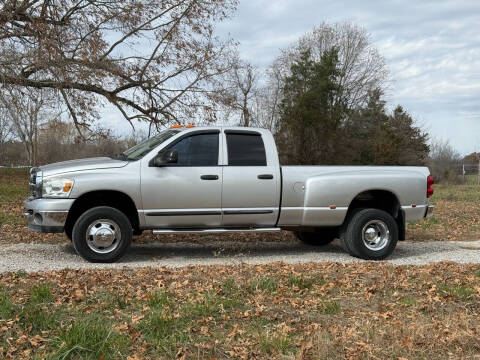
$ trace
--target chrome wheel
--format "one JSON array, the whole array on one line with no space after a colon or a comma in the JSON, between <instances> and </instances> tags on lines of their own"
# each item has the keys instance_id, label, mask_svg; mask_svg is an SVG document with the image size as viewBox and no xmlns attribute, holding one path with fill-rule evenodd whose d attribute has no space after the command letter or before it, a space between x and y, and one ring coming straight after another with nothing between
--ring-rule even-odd
<instances>
[{"instance_id":1,"label":"chrome wheel","mask_svg":"<svg viewBox=\"0 0 480 360\"><path fill-rule=\"evenodd\" d=\"M115 250L119 245L121 238L121 233L120 228L117 223L112 220L108 219L98 219L89 225L86 232L86 239L88 247L93 251L100 254L104 254L109 253Z\"/></svg>"},{"instance_id":2,"label":"chrome wheel","mask_svg":"<svg viewBox=\"0 0 480 360\"><path fill-rule=\"evenodd\" d=\"M362 239L365 246L369 249L373 251L379 251L387 246L390 238L390 232L386 223L380 220L372 220L365 225L362 230Z\"/></svg>"}]
</instances>

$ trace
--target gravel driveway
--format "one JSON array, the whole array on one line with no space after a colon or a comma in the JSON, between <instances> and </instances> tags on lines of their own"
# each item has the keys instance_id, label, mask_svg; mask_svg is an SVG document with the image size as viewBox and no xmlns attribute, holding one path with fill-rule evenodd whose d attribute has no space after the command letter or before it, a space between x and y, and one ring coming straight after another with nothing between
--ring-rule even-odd
<instances>
[{"instance_id":1,"label":"gravel driveway","mask_svg":"<svg viewBox=\"0 0 480 360\"><path fill-rule=\"evenodd\" d=\"M208 241L203 244L181 243L133 244L128 253L120 262L112 264L91 264L76 255L72 245L68 244L59 245L47 244L16 244L4 245L0 250L0 272L15 271L22 269L29 271L57 270L67 268L75 269L88 268L115 268L157 266L180 267L192 265L209 265L218 264L231 265L244 263L257 264L279 261L290 263L313 262L342 262L363 261L349 256L340 246L338 239L331 244L321 248L309 247L296 241L284 242L255 242L244 243L221 241ZM461 263L480 263L480 241L470 242L406 242L398 242L397 248L388 261L396 265L403 265L410 264L417 265L443 261L453 261Z\"/></svg>"}]
</instances>

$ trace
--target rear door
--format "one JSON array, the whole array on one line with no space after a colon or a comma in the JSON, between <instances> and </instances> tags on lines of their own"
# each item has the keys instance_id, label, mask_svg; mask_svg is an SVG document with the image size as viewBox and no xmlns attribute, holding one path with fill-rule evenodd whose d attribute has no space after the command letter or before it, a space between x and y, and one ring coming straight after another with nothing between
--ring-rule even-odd
<instances>
[{"instance_id":1,"label":"rear door","mask_svg":"<svg viewBox=\"0 0 480 360\"><path fill-rule=\"evenodd\" d=\"M223 170L222 207L223 216L222 225L226 227L264 227L276 225L279 208L280 188L280 178L277 154L266 151L265 140L269 140L261 132L248 130L224 130L224 142L226 146L227 161Z\"/></svg>"}]
</instances>

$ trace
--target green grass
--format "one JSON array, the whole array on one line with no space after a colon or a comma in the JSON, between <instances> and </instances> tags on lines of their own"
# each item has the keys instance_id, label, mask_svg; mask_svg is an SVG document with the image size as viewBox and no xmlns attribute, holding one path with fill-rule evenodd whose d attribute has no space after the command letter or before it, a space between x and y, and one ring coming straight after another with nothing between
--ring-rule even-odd
<instances>
[{"instance_id":1,"label":"green grass","mask_svg":"<svg viewBox=\"0 0 480 360\"><path fill-rule=\"evenodd\" d=\"M139 321L138 328L147 342L151 345L157 354L166 354L174 357L176 349L189 342L189 336L186 330L194 325L193 319L189 319L189 314L178 312L179 316L175 316L171 309L167 308L153 308L143 320Z\"/></svg>"},{"instance_id":2,"label":"green grass","mask_svg":"<svg viewBox=\"0 0 480 360\"><path fill-rule=\"evenodd\" d=\"M467 298L476 292L474 290L468 287L461 285L450 285L442 284L438 286L439 291L446 294L459 298Z\"/></svg>"},{"instance_id":3,"label":"green grass","mask_svg":"<svg viewBox=\"0 0 480 360\"><path fill-rule=\"evenodd\" d=\"M50 310L47 304L54 300L48 284L41 284L33 287L30 291L30 297L25 304L16 304L12 301L8 292L3 289L0 289L0 319L8 319L17 318L24 328L28 328L31 332L35 333L56 328L59 322L61 311L58 309L54 311Z\"/></svg>"},{"instance_id":4,"label":"green grass","mask_svg":"<svg viewBox=\"0 0 480 360\"><path fill-rule=\"evenodd\" d=\"M270 355L277 354L288 355L293 353L295 349L292 339L286 334L274 334L264 333L259 335L259 346L262 351Z\"/></svg>"},{"instance_id":5,"label":"green grass","mask_svg":"<svg viewBox=\"0 0 480 360\"><path fill-rule=\"evenodd\" d=\"M28 184L20 184L0 183L0 202L7 202L21 200L25 199L28 195Z\"/></svg>"},{"instance_id":6,"label":"green grass","mask_svg":"<svg viewBox=\"0 0 480 360\"><path fill-rule=\"evenodd\" d=\"M414 306L416 304L416 300L413 298L405 297L398 300L398 303L408 307Z\"/></svg>"},{"instance_id":7,"label":"green grass","mask_svg":"<svg viewBox=\"0 0 480 360\"><path fill-rule=\"evenodd\" d=\"M290 286L299 288L300 290L307 289L311 289L313 285L323 285L325 282L324 278L321 275L317 276L303 276L291 275L288 279Z\"/></svg>"},{"instance_id":8,"label":"green grass","mask_svg":"<svg viewBox=\"0 0 480 360\"><path fill-rule=\"evenodd\" d=\"M61 309L57 308L56 310L52 311L49 307L36 304L28 303L23 306L17 306L17 311L16 315L18 316L20 324L26 329L30 328L32 333L40 333L43 331L52 330L56 329L59 325L62 318L63 313Z\"/></svg>"},{"instance_id":9,"label":"green grass","mask_svg":"<svg viewBox=\"0 0 480 360\"><path fill-rule=\"evenodd\" d=\"M44 303L54 300L48 287L43 284L32 288L30 294L31 296L25 304L16 304L12 301L8 292L3 289L0 289L0 319L10 319L17 318L19 322L25 329L29 329L33 333L39 333L42 331L54 329L58 326L61 316L61 312L60 308L53 311Z\"/></svg>"},{"instance_id":10,"label":"green grass","mask_svg":"<svg viewBox=\"0 0 480 360\"><path fill-rule=\"evenodd\" d=\"M10 177L14 176L19 177L28 177L29 172L29 168L0 168L0 178L3 177Z\"/></svg>"},{"instance_id":11,"label":"green grass","mask_svg":"<svg viewBox=\"0 0 480 360\"><path fill-rule=\"evenodd\" d=\"M274 277L268 276L264 277L261 277L252 279L250 283L250 289L252 292L257 291L273 292L277 290L278 286L277 281Z\"/></svg>"},{"instance_id":12,"label":"green grass","mask_svg":"<svg viewBox=\"0 0 480 360\"><path fill-rule=\"evenodd\" d=\"M59 336L54 339L53 346L55 354L50 358L54 359L104 359L104 360L125 358L129 344L127 337L113 330L110 321L99 314L93 314L78 318L72 323L61 327Z\"/></svg>"},{"instance_id":13,"label":"green grass","mask_svg":"<svg viewBox=\"0 0 480 360\"><path fill-rule=\"evenodd\" d=\"M222 283L221 288L224 295L229 296L234 296L238 293L239 289L234 278L230 277L229 277Z\"/></svg>"},{"instance_id":14,"label":"green grass","mask_svg":"<svg viewBox=\"0 0 480 360\"><path fill-rule=\"evenodd\" d=\"M42 283L35 286L30 289L30 293L31 301L34 303L39 303L50 302L53 300L53 296L51 292L51 285L47 283Z\"/></svg>"},{"instance_id":15,"label":"green grass","mask_svg":"<svg viewBox=\"0 0 480 360\"><path fill-rule=\"evenodd\" d=\"M154 292L149 295L148 302L151 307L162 307L169 306L172 302L171 296L167 293L161 289Z\"/></svg>"},{"instance_id":16,"label":"green grass","mask_svg":"<svg viewBox=\"0 0 480 360\"><path fill-rule=\"evenodd\" d=\"M25 222L23 218L19 215L11 214L0 213L0 225L6 224L11 225L15 225L24 224Z\"/></svg>"},{"instance_id":17,"label":"green grass","mask_svg":"<svg viewBox=\"0 0 480 360\"><path fill-rule=\"evenodd\" d=\"M0 225L24 225L24 220L21 211L17 213L12 213L12 204L14 208L21 204L28 196L28 169L16 169L0 168Z\"/></svg>"},{"instance_id":18,"label":"green grass","mask_svg":"<svg viewBox=\"0 0 480 360\"><path fill-rule=\"evenodd\" d=\"M479 180L478 175L466 175L465 178L465 184L468 185L477 185L478 187L478 182Z\"/></svg>"},{"instance_id":19,"label":"green grass","mask_svg":"<svg viewBox=\"0 0 480 360\"><path fill-rule=\"evenodd\" d=\"M476 277L480 278L480 271L477 271L475 275L476 275Z\"/></svg>"},{"instance_id":20,"label":"green grass","mask_svg":"<svg viewBox=\"0 0 480 360\"><path fill-rule=\"evenodd\" d=\"M447 185L441 184L439 185L434 185L434 194L431 199L434 203L441 200L449 201L462 202L476 202L480 201L480 185Z\"/></svg>"},{"instance_id":21,"label":"green grass","mask_svg":"<svg viewBox=\"0 0 480 360\"><path fill-rule=\"evenodd\" d=\"M419 227L426 230L437 224L442 224L442 219L437 216L438 217L434 216L427 219L423 219L422 221L418 222L413 222L407 223L408 228L412 228Z\"/></svg>"},{"instance_id":22,"label":"green grass","mask_svg":"<svg viewBox=\"0 0 480 360\"><path fill-rule=\"evenodd\" d=\"M16 308L15 307L14 303L10 300L10 295L4 288L0 288L0 320L9 319L10 319L14 316Z\"/></svg>"},{"instance_id":23,"label":"green grass","mask_svg":"<svg viewBox=\"0 0 480 360\"><path fill-rule=\"evenodd\" d=\"M193 294L192 299L185 301L176 301L172 295L161 290L149 294L148 303L151 308L145 315L145 318L139 322L138 328L147 342L153 346L154 352L152 356L157 356L166 355L170 357L174 357L179 347L185 346L199 337L201 335L189 334L188 330L199 326L199 322L212 321L216 321L213 319L221 319L222 314L230 314L232 311L245 309L245 304L239 292L233 291L227 295L211 291L201 294ZM226 285L228 289L232 285L229 280Z\"/></svg>"},{"instance_id":24,"label":"green grass","mask_svg":"<svg viewBox=\"0 0 480 360\"><path fill-rule=\"evenodd\" d=\"M25 278L29 275L28 274L24 269L21 269L15 272L15 278Z\"/></svg>"},{"instance_id":25,"label":"green grass","mask_svg":"<svg viewBox=\"0 0 480 360\"><path fill-rule=\"evenodd\" d=\"M54 311L50 305L53 301L54 297L51 291L51 285L48 283L40 283L30 288L28 301L24 304L17 304L16 309L17 315L21 324L26 328L31 328L33 332L39 332L47 330L51 330L57 328L62 316L62 308L54 308Z\"/></svg>"},{"instance_id":26,"label":"green grass","mask_svg":"<svg viewBox=\"0 0 480 360\"><path fill-rule=\"evenodd\" d=\"M94 293L87 296L86 300L89 304L94 305L101 305L102 310L114 312L119 309L124 310L128 308L130 304L123 295L113 292L109 291L104 288L100 288Z\"/></svg>"},{"instance_id":27,"label":"green grass","mask_svg":"<svg viewBox=\"0 0 480 360\"><path fill-rule=\"evenodd\" d=\"M341 307L339 303L334 300L330 301L325 301L320 304L319 309L318 309L321 314L328 315L332 315L340 313L341 309Z\"/></svg>"}]
</instances>

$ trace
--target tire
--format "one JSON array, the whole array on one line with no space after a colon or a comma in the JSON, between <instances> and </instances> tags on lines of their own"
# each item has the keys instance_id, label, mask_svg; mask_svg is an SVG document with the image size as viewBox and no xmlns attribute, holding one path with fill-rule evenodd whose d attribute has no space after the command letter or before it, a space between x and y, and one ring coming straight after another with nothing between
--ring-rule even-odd
<instances>
[{"instance_id":1,"label":"tire","mask_svg":"<svg viewBox=\"0 0 480 360\"><path fill-rule=\"evenodd\" d=\"M296 237L301 241L306 244L313 246L324 246L330 243L337 237L338 233L338 228L322 228L312 232L295 232Z\"/></svg>"},{"instance_id":2,"label":"tire","mask_svg":"<svg viewBox=\"0 0 480 360\"><path fill-rule=\"evenodd\" d=\"M389 256L395 248L398 241L398 226L394 218L388 213L382 210L376 209L362 209L353 213L350 217L344 233L342 239L345 250L355 257L367 260L382 260Z\"/></svg>"},{"instance_id":3,"label":"tire","mask_svg":"<svg viewBox=\"0 0 480 360\"><path fill-rule=\"evenodd\" d=\"M123 256L130 245L132 240L132 226L127 216L117 209L109 207L102 206L89 209L78 218L73 228L72 237L72 242L77 253L89 262L101 262L108 263L117 261Z\"/></svg>"},{"instance_id":4,"label":"tire","mask_svg":"<svg viewBox=\"0 0 480 360\"><path fill-rule=\"evenodd\" d=\"M66 237L71 241L72 241L72 234L73 228L71 227L67 228L65 228L64 232Z\"/></svg>"}]
</instances>

